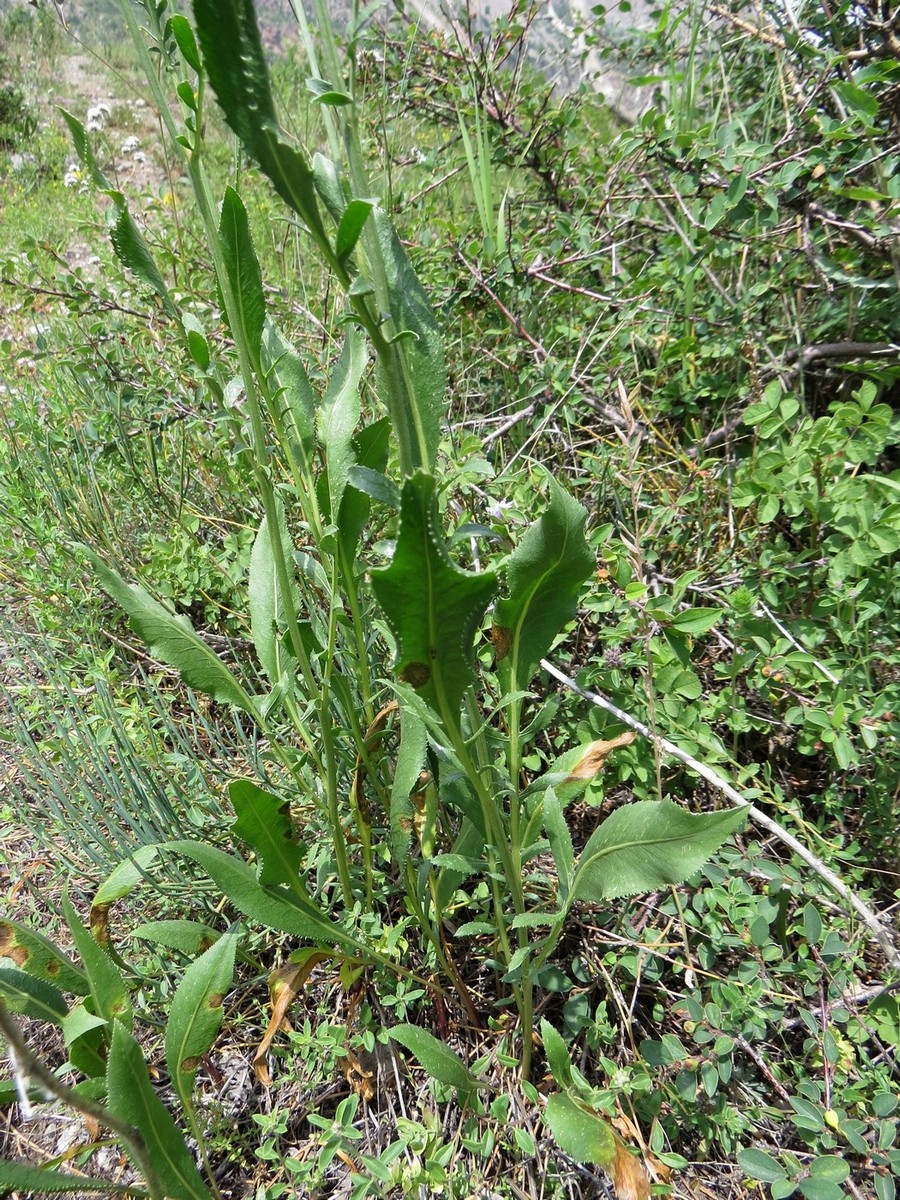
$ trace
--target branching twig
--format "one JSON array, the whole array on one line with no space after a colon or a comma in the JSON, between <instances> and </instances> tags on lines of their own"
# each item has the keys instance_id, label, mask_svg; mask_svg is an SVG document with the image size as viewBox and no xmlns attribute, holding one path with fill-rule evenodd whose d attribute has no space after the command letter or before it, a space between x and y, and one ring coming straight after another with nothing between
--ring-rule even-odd
<instances>
[{"instance_id":1,"label":"branching twig","mask_svg":"<svg viewBox=\"0 0 900 1200\"><path fill-rule=\"evenodd\" d=\"M739 792L711 768L694 758L669 740L655 733L647 726L615 705L603 695L585 689L545 659L540 664L551 676L566 687L608 712L624 724L648 739L659 749L667 752L688 766L724 795L733 805L746 808L749 818L756 824L771 833L809 866L850 907L857 913L883 951L890 966L900 972L900 954L890 934L873 910L863 901L819 858L783 827L755 806L746 802Z\"/></svg>"}]
</instances>

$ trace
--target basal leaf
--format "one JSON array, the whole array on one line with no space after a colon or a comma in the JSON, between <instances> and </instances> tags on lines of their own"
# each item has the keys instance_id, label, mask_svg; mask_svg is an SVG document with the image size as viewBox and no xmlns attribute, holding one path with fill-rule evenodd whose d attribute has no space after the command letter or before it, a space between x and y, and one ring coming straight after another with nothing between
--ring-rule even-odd
<instances>
[{"instance_id":1,"label":"basal leaf","mask_svg":"<svg viewBox=\"0 0 900 1200\"><path fill-rule=\"evenodd\" d=\"M183 919L171 919L143 923L130 932L132 937L145 940L174 949L193 958L216 942L221 935L218 931L202 923Z\"/></svg>"},{"instance_id":2,"label":"basal leaf","mask_svg":"<svg viewBox=\"0 0 900 1200\"><path fill-rule=\"evenodd\" d=\"M594 556L584 537L586 510L549 476L550 502L546 511L528 531L509 559L506 570L507 597L497 601L494 618L495 639L502 670L509 670L511 688L515 690L526 687L540 660L548 651L556 636L574 616L581 587L594 568Z\"/></svg>"},{"instance_id":3,"label":"basal leaf","mask_svg":"<svg viewBox=\"0 0 900 1200\"><path fill-rule=\"evenodd\" d=\"M0 959L9 959L18 967L34 977L51 983L63 991L80 996L87 996L90 990L86 975L46 937L13 920L0 920Z\"/></svg>"},{"instance_id":4,"label":"basal leaf","mask_svg":"<svg viewBox=\"0 0 900 1200\"><path fill-rule=\"evenodd\" d=\"M155 845L145 845L138 848L135 852L116 867L98 889L93 898L90 911L89 924L91 932L96 940L102 945L107 946L110 942L108 923L109 909L114 902L130 894L132 890L143 882L147 869L157 856L159 848Z\"/></svg>"},{"instance_id":5,"label":"basal leaf","mask_svg":"<svg viewBox=\"0 0 900 1200\"><path fill-rule=\"evenodd\" d=\"M645 892L680 884L703 865L728 837L745 823L746 813L742 807L694 815L668 800L635 802L618 809L602 823L589 840L578 862L571 898L593 902Z\"/></svg>"},{"instance_id":6,"label":"basal leaf","mask_svg":"<svg viewBox=\"0 0 900 1200\"><path fill-rule=\"evenodd\" d=\"M577 1104L572 1098L564 1094L553 1094L548 1099L543 1115L553 1137L563 1151L579 1162L592 1163L605 1168L611 1167L615 1159L616 1147L615 1136L605 1120Z\"/></svg>"},{"instance_id":7,"label":"basal leaf","mask_svg":"<svg viewBox=\"0 0 900 1200\"><path fill-rule=\"evenodd\" d=\"M299 878L303 862L303 853L297 842L290 814L289 802L266 791L249 779L234 780L229 786L229 795L237 816L232 831L256 852L260 860L259 882L265 885L287 883L295 886Z\"/></svg>"},{"instance_id":8,"label":"basal leaf","mask_svg":"<svg viewBox=\"0 0 900 1200\"><path fill-rule=\"evenodd\" d=\"M388 1030L389 1036L409 1050L431 1078L453 1087L464 1094L479 1086L479 1081L468 1070L457 1054L448 1046L425 1029L402 1022Z\"/></svg>"},{"instance_id":9,"label":"basal leaf","mask_svg":"<svg viewBox=\"0 0 900 1200\"><path fill-rule=\"evenodd\" d=\"M473 681L474 636L498 584L494 572L468 573L452 562L441 537L434 477L420 473L403 482L400 527L393 559L388 567L370 572L373 590L395 635L398 649L396 667L399 677L414 688L442 718L456 723L465 688Z\"/></svg>"},{"instance_id":10,"label":"basal leaf","mask_svg":"<svg viewBox=\"0 0 900 1200\"><path fill-rule=\"evenodd\" d=\"M16 968L0 966L0 995L11 1011L33 1018L55 1024L59 1024L69 1011L62 993L57 987Z\"/></svg>"},{"instance_id":11,"label":"basal leaf","mask_svg":"<svg viewBox=\"0 0 900 1200\"><path fill-rule=\"evenodd\" d=\"M140 1132L152 1164L169 1200L210 1200L210 1193L204 1184L182 1134L151 1085L142 1051L132 1036L119 1022L114 1022L107 1074L107 1093L110 1110ZM130 1146L125 1148L131 1157Z\"/></svg>"},{"instance_id":12,"label":"basal leaf","mask_svg":"<svg viewBox=\"0 0 900 1200\"><path fill-rule=\"evenodd\" d=\"M178 670L185 683L223 703L236 706L251 714L255 711L251 698L220 659L199 637L186 617L173 615L138 585L129 584L85 547L78 547L91 563L103 588L125 611L135 632L143 639L151 654Z\"/></svg>"},{"instance_id":13,"label":"basal leaf","mask_svg":"<svg viewBox=\"0 0 900 1200\"><path fill-rule=\"evenodd\" d=\"M262 338L266 315L261 273L252 238L246 210L237 191L227 186L221 208L219 237L231 289L236 306L235 311L227 313L229 320L238 320L256 369L261 367ZM239 331L232 330L236 337Z\"/></svg>"},{"instance_id":14,"label":"basal leaf","mask_svg":"<svg viewBox=\"0 0 900 1200\"><path fill-rule=\"evenodd\" d=\"M166 1027L165 1048L167 1068L176 1090L183 1104L188 1104L200 1058L210 1051L223 1019L225 995L232 986L237 945L242 932L240 926L234 925L188 968L173 998Z\"/></svg>"},{"instance_id":15,"label":"basal leaf","mask_svg":"<svg viewBox=\"0 0 900 1200\"><path fill-rule=\"evenodd\" d=\"M572 1082L572 1066L570 1054L564 1039L551 1024L542 1018L541 1025L541 1038L547 1063L553 1078L559 1087L564 1088L570 1087Z\"/></svg>"}]
</instances>

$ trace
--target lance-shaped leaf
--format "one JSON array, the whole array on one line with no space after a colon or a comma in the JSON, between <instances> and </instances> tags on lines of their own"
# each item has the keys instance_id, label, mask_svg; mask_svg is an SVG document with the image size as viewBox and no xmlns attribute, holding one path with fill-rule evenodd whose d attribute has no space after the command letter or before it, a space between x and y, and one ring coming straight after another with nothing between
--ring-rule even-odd
<instances>
[{"instance_id":1,"label":"lance-shaped leaf","mask_svg":"<svg viewBox=\"0 0 900 1200\"><path fill-rule=\"evenodd\" d=\"M259 662L273 686L292 672L294 660L284 639L286 622L286 607L277 571L272 532L268 519L264 516L251 552L248 585L248 593L252 638ZM300 595L293 578L294 550L281 501L276 496L277 528L274 534L280 542L282 553L291 575L289 586L293 592L291 602L294 612L299 611Z\"/></svg>"},{"instance_id":2,"label":"lance-shaped leaf","mask_svg":"<svg viewBox=\"0 0 900 1200\"><path fill-rule=\"evenodd\" d=\"M584 537L586 510L549 476L550 503L546 511L528 531L509 559L506 568L507 597L497 601L494 619L494 640L499 659L508 664L511 688L515 690L526 687L540 660L550 648L555 637L574 616L582 584L594 568L594 556Z\"/></svg>"},{"instance_id":3,"label":"lance-shaped leaf","mask_svg":"<svg viewBox=\"0 0 900 1200\"><path fill-rule=\"evenodd\" d=\"M376 208L372 216L384 265L388 293L387 302L396 335L409 333L413 335L392 343L390 360L378 362L376 375L382 400L390 412L395 435L401 443L407 443L412 462L427 471L433 467L446 405L447 379L441 332L427 295L412 266L387 213ZM396 411L395 398L402 398L403 411Z\"/></svg>"},{"instance_id":4,"label":"lance-shaped leaf","mask_svg":"<svg viewBox=\"0 0 900 1200\"><path fill-rule=\"evenodd\" d=\"M229 320L239 322L251 356L254 368L260 369L263 331L265 320L265 304L261 273L252 238L246 210L237 192L227 186L220 213L219 238L236 309L227 313Z\"/></svg>"},{"instance_id":5,"label":"lance-shaped leaf","mask_svg":"<svg viewBox=\"0 0 900 1200\"><path fill-rule=\"evenodd\" d=\"M348 481L349 486L343 491L338 520L338 533L341 549L348 562L352 562L356 548L370 512L370 497L356 482L357 472L365 472L367 477L378 475L381 479L387 462L389 450L390 426L388 418L383 418L361 429L354 437L352 451L355 465L351 466Z\"/></svg>"},{"instance_id":6,"label":"lance-shaped leaf","mask_svg":"<svg viewBox=\"0 0 900 1200\"><path fill-rule=\"evenodd\" d=\"M146 1151L166 1196L173 1200L209 1200L210 1194L203 1182L181 1132L151 1085L142 1051L132 1036L119 1022L115 1022L107 1072L107 1092L109 1108L119 1118L138 1130L142 1136ZM126 1149L132 1158L131 1147L126 1144Z\"/></svg>"},{"instance_id":7,"label":"lance-shaped leaf","mask_svg":"<svg viewBox=\"0 0 900 1200\"><path fill-rule=\"evenodd\" d=\"M186 617L172 614L138 585L129 584L86 547L77 547L91 563L103 588L128 615L132 629L141 637L152 655L178 670L185 683L223 703L233 705L253 715L254 707L252 699L220 659L199 637Z\"/></svg>"},{"instance_id":8,"label":"lance-shaped leaf","mask_svg":"<svg viewBox=\"0 0 900 1200\"><path fill-rule=\"evenodd\" d=\"M118 864L97 890L91 904L89 923L90 929L97 942L106 947L110 945L109 926L108 922L111 905L126 896L145 879L147 870L158 854L158 846L150 844L139 847L129 858Z\"/></svg>"},{"instance_id":9,"label":"lance-shaped leaf","mask_svg":"<svg viewBox=\"0 0 900 1200\"><path fill-rule=\"evenodd\" d=\"M398 1042L411 1052L430 1077L442 1083L455 1087L464 1096L476 1088L484 1086L467 1068L458 1055L449 1047L424 1028L402 1022L388 1031L390 1038Z\"/></svg>"},{"instance_id":10,"label":"lance-shaped leaf","mask_svg":"<svg viewBox=\"0 0 900 1200\"><path fill-rule=\"evenodd\" d=\"M0 967L0 996L11 1011L33 1018L59 1025L68 1013L68 1005L59 989L43 980L35 978L16 968Z\"/></svg>"},{"instance_id":11,"label":"lance-shaped leaf","mask_svg":"<svg viewBox=\"0 0 900 1200\"><path fill-rule=\"evenodd\" d=\"M605 1168L612 1168L616 1153L616 1138L610 1126L594 1112L588 1110L566 1094L554 1094L549 1097L543 1115L553 1137L563 1151L579 1162L595 1164Z\"/></svg>"},{"instance_id":12,"label":"lance-shaped leaf","mask_svg":"<svg viewBox=\"0 0 900 1200\"><path fill-rule=\"evenodd\" d=\"M319 213L311 168L303 151L285 142L277 120L265 56L256 22L252 0L193 0L198 37L208 77L228 124L269 179L282 199L301 216L320 246L327 247L328 241Z\"/></svg>"},{"instance_id":13,"label":"lance-shaped leaf","mask_svg":"<svg viewBox=\"0 0 900 1200\"><path fill-rule=\"evenodd\" d=\"M388 567L371 572L372 587L397 640L397 672L401 680L411 685L441 717L456 723L465 688L473 681L474 636L498 584L494 572L472 573L462 570L451 560L441 536L434 478L421 472L403 482L400 528L392 561Z\"/></svg>"},{"instance_id":14,"label":"lance-shaped leaf","mask_svg":"<svg viewBox=\"0 0 900 1200\"><path fill-rule=\"evenodd\" d=\"M2 920L0 924L0 959L5 958L10 960L33 977L52 983L63 991L80 996L88 996L90 989L86 975L46 937L13 920Z\"/></svg>"},{"instance_id":15,"label":"lance-shaped leaf","mask_svg":"<svg viewBox=\"0 0 900 1200\"><path fill-rule=\"evenodd\" d=\"M390 808L391 844L394 857L401 871L405 868L408 859L413 827L413 806L410 794L417 788L420 775L426 757L427 741L425 723L408 705L400 704L400 742L391 793Z\"/></svg>"},{"instance_id":16,"label":"lance-shaped leaf","mask_svg":"<svg viewBox=\"0 0 900 1200\"><path fill-rule=\"evenodd\" d=\"M746 818L745 808L735 808L712 813L692 814L669 800L637 802L620 808L604 821L585 846L576 869L571 898L594 902L646 892L680 884L703 865L731 834L742 826Z\"/></svg>"},{"instance_id":17,"label":"lance-shaped leaf","mask_svg":"<svg viewBox=\"0 0 900 1200\"><path fill-rule=\"evenodd\" d=\"M188 968L173 998L166 1027L165 1048L167 1068L182 1104L188 1107L199 1061L210 1049L221 1026L224 1014L224 997L232 985L237 944L242 932L240 926L234 925Z\"/></svg>"},{"instance_id":18,"label":"lance-shaped leaf","mask_svg":"<svg viewBox=\"0 0 900 1200\"><path fill-rule=\"evenodd\" d=\"M349 258L354 249L365 224L374 206L374 201L369 199L355 199L350 202L341 217L336 237L335 247L338 258L343 262Z\"/></svg>"},{"instance_id":19,"label":"lance-shaped leaf","mask_svg":"<svg viewBox=\"0 0 900 1200\"><path fill-rule=\"evenodd\" d=\"M267 319L264 326L262 345L262 367L269 379L272 398L273 418L278 428L284 431L285 440L298 460L306 466L312 456L315 413L318 401L301 358L271 320Z\"/></svg>"},{"instance_id":20,"label":"lance-shaped leaf","mask_svg":"<svg viewBox=\"0 0 900 1200\"><path fill-rule=\"evenodd\" d=\"M170 919L143 923L134 929L131 934L132 938L145 940L174 949L192 958L206 950L221 937L220 932L202 923L183 919Z\"/></svg>"},{"instance_id":21,"label":"lance-shaped leaf","mask_svg":"<svg viewBox=\"0 0 900 1200\"><path fill-rule=\"evenodd\" d=\"M258 787L252 780L234 780L229 786L229 795L237 816L232 828L233 832L255 850L261 862L259 880L263 885L286 883L296 885L303 863L302 851L296 840L291 820L289 802Z\"/></svg>"},{"instance_id":22,"label":"lance-shaped leaf","mask_svg":"<svg viewBox=\"0 0 900 1200\"><path fill-rule=\"evenodd\" d=\"M349 471L354 461L352 444L354 431L360 415L359 383L367 362L367 347L361 332L354 326L349 326L340 358L334 368L318 412L318 433L326 453L329 512L332 522L336 519L347 483Z\"/></svg>"},{"instance_id":23,"label":"lance-shaped leaf","mask_svg":"<svg viewBox=\"0 0 900 1200\"><path fill-rule=\"evenodd\" d=\"M69 128L76 153L97 188L105 192L113 202L110 224L110 239L115 253L122 265L150 288L161 300L168 314L177 320L179 316L165 283L146 242L130 213L125 195L114 188L99 166L84 125L75 117L60 107L60 112Z\"/></svg>"},{"instance_id":24,"label":"lance-shaped leaf","mask_svg":"<svg viewBox=\"0 0 900 1200\"><path fill-rule=\"evenodd\" d=\"M21 1196L36 1196L42 1194L101 1194L149 1198L149 1193L140 1188L126 1187L116 1182L92 1179L81 1174L77 1175L17 1162L0 1159L0 1195L6 1195L10 1191Z\"/></svg>"},{"instance_id":25,"label":"lance-shaped leaf","mask_svg":"<svg viewBox=\"0 0 900 1200\"><path fill-rule=\"evenodd\" d=\"M547 789L543 802L543 823L556 867L559 887L559 902L565 905L571 890L574 867L574 851L570 832L559 800L553 788Z\"/></svg>"},{"instance_id":26,"label":"lance-shaped leaf","mask_svg":"<svg viewBox=\"0 0 900 1200\"><path fill-rule=\"evenodd\" d=\"M121 1021L130 1026L133 1014L129 993L121 974L110 956L81 922L65 892L62 897L63 911L77 950L84 965L96 1014L103 1017L107 1022Z\"/></svg>"},{"instance_id":27,"label":"lance-shaped leaf","mask_svg":"<svg viewBox=\"0 0 900 1200\"><path fill-rule=\"evenodd\" d=\"M308 899L304 902L298 896L297 884L289 894L281 889L268 889L259 882L254 869L242 860L202 843L186 841L166 843L165 848L184 855L203 868L233 906L246 917L271 929L318 942L343 945L357 948L357 943L340 929Z\"/></svg>"}]
</instances>

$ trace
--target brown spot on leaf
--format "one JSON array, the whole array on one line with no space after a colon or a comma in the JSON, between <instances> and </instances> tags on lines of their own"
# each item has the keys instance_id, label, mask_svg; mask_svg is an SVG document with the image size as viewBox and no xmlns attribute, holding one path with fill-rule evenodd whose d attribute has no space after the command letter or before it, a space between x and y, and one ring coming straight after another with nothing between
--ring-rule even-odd
<instances>
[{"instance_id":1,"label":"brown spot on leaf","mask_svg":"<svg viewBox=\"0 0 900 1200\"><path fill-rule=\"evenodd\" d=\"M20 967L24 967L29 958L29 951L16 943L16 932L14 927L5 922L0 922L0 957L5 957L10 959Z\"/></svg>"},{"instance_id":2,"label":"brown spot on leaf","mask_svg":"<svg viewBox=\"0 0 900 1200\"><path fill-rule=\"evenodd\" d=\"M407 663L399 674L402 681L410 684L413 688L418 689L424 686L429 682L431 675L431 668L426 664L418 662Z\"/></svg>"},{"instance_id":3,"label":"brown spot on leaf","mask_svg":"<svg viewBox=\"0 0 900 1200\"><path fill-rule=\"evenodd\" d=\"M182 1060L179 1066L180 1071L187 1073L196 1071L200 1062L200 1056L192 1056Z\"/></svg>"},{"instance_id":4,"label":"brown spot on leaf","mask_svg":"<svg viewBox=\"0 0 900 1200\"><path fill-rule=\"evenodd\" d=\"M494 624L491 630L491 639L494 649L497 663L507 657L510 652L512 644L512 634L509 628Z\"/></svg>"},{"instance_id":5,"label":"brown spot on leaf","mask_svg":"<svg viewBox=\"0 0 900 1200\"><path fill-rule=\"evenodd\" d=\"M91 906L90 914L90 926L92 934L99 944L105 946L109 944L109 935L108 918L110 903Z\"/></svg>"},{"instance_id":6,"label":"brown spot on leaf","mask_svg":"<svg viewBox=\"0 0 900 1200\"><path fill-rule=\"evenodd\" d=\"M224 1001L224 994L214 994L209 997L207 1004L210 1009L222 1008Z\"/></svg>"}]
</instances>

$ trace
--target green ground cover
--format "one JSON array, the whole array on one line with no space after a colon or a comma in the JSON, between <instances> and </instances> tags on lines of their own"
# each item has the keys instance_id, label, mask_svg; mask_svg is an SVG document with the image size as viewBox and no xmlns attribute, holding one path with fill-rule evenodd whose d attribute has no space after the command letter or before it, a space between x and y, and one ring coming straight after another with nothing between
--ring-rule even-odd
<instances>
[{"instance_id":1,"label":"green ground cover","mask_svg":"<svg viewBox=\"0 0 900 1200\"><path fill-rule=\"evenodd\" d=\"M590 87L555 96L518 51L542 35L538 11L520 3L490 29L430 35L398 15L357 13L334 33L319 2L273 54L258 41L249 5L198 0L191 11L138 3L85 44L30 8L4 14L0 56L0 525L4 912L0 913L0 1020L18 1066L0 1086L9 1117L0 1190L91 1189L88 1178L151 1197L578 1196L692 1193L894 1200L898 1158L898 852L900 385L896 30L878 9L737 12L664 9L654 28L623 43L596 11L581 47L629 66L658 99L634 125L601 106ZM74 1158L25 1121L28 1088L35 1103L53 1095L86 1118ZM110 1134L126 1151L131 1175L116 1174L102 1155Z\"/></svg>"}]
</instances>

